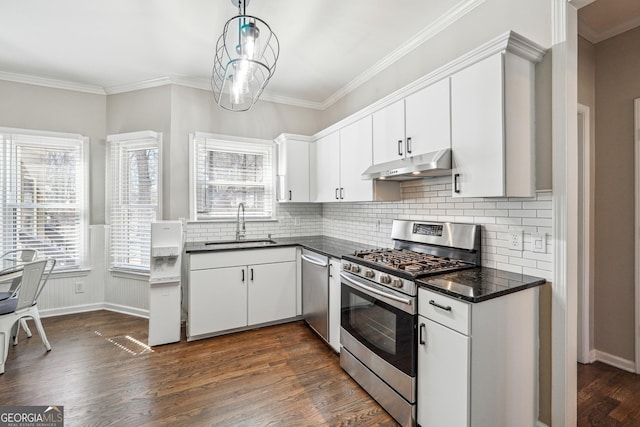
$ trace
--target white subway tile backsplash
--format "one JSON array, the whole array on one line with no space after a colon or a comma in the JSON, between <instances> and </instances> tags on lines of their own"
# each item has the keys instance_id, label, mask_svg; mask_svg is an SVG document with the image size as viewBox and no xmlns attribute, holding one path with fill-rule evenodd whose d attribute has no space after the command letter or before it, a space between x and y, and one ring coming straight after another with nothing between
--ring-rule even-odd
<instances>
[{"instance_id":1,"label":"white subway tile backsplash","mask_svg":"<svg viewBox=\"0 0 640 427\"><path fill-rule=\"evenodd\" d=\"M438 177L429 179L401 182L402 201L396 202L380 202L277 204L277 221L247 223L247 238L263 238L270 234L276 238L323 234L327 236L360 242L368 245L383 247L392 245L391 235L392 219L431 221L447 221L482 224L482 262L485 266L552 279L552 192L537 193L533 198L452 198L451 177ZM234 238L235 220L225 223L203 223L189 222L187 228L187 241L202 241ZM508 231L513 228L524 230L524 251L515 251L508 248ZM531 253L531 236L534 232L547 234L547 253ZM299 218L300 225L295 227L295 218ZM377 219L381 220L378 232Z\"/></svg>"}]
</instances>

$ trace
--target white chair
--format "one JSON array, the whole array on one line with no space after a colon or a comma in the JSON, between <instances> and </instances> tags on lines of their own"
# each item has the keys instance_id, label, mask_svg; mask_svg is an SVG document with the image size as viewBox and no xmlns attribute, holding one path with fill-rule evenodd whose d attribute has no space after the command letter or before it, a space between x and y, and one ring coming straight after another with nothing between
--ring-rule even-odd
<instances>
[{"instance_id":1,"label":"white chair","mask_svg":"<svg viewBox=\"0 0 640 427\"><path fill-rule=\"evenodd\" d=\"M6 252L0 256L0 260L8 260L16 264L23 264L29 262L35 261L37 259L38 253L36 250L30 249L17 249ZM20 277L19 277L12 280L9 290L0 292L0 301L11 297L15 294L20 283Z\"/></svg>"},{"instance_id":2,"label":"white chair","mask_svg":"<svg viewBox=\"0 0 640 427\"><path fill-rule=\"evenodd\" d=\"M5 364L9 348L10 337L16 337L19 325L21 320L33 319L45 347L48 352L52 349L47 339L44 329L40 320L39 312L37 306L37 299L47 281L48 277L55 266L55 260L51 259L44 259L25 264L22 271L22 280L16 297L10 298L0 302L0 374L4 373ZM45 271L48 263L52 263L46 275Z\"/></svg>"}]
</instances>

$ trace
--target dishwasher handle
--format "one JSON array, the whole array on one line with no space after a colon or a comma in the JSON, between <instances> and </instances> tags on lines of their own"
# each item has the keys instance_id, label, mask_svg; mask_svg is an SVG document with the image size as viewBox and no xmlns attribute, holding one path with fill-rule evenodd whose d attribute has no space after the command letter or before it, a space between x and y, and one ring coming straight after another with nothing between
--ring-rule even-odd
<instances>
[{"instance_id":1,"label":"dishwasher handle","mask_svg":"<svg viewBox=\"0 0 640 427\"><path fill-rule=\"evenodd\" d=\"M316 265L321 267L325 268L329 265L328 264L317 259L312 257L310 257L304 254L301 254L301 258L302 260Z\"/></svg>"}]
</instances>

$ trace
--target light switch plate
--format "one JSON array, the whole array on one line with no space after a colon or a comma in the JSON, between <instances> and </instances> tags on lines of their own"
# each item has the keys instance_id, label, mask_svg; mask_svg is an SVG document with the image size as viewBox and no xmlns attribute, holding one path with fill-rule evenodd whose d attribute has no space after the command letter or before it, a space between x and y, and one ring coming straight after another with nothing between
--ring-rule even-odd
<instances>
[{"instance_id":1,"label":"light switch plate","mask_svg":"<svg viewBox=\"0 0 640 427\"><path fill-rule=\"evenodd\" d=\"M542 233L532 233L532 252L546 253L546 234Z\"/></svg>"}]
</instances>

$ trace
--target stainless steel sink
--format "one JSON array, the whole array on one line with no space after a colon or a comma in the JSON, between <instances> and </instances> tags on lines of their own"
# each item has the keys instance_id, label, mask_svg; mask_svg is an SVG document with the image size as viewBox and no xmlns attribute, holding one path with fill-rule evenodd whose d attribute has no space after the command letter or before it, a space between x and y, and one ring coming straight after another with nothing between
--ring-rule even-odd
<instances>
[{"instance_id":1,"label":"stainless steel sink","mask_svg":"<svg viewBox=\"0 0 640 427\"><path fill-rule=\"evenodd\" d=\"M205 243L205 245L210 247L212 249L227 249L250 248L255 247L257 248L272 245L277 243L276 241L269 239L256 239L254 240L230 240L214 241Z\"/></svg>"}]
</instances>

